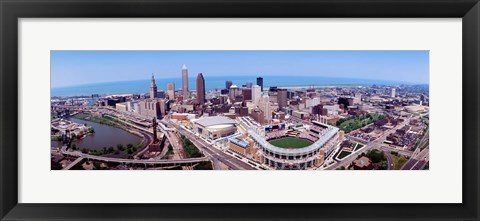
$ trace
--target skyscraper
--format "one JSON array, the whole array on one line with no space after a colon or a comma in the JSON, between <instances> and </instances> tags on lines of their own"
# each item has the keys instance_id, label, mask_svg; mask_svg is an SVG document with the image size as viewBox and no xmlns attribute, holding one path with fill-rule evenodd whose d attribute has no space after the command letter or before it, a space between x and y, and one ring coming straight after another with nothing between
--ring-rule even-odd
<instances>
[{"instance_id":1,"label":"skyscraper","mask_svg":"<svg viewBox=\"0 0 480 221\"><path fill-rule=\"evenodd\" d=\"M202 105L205 104L205 81L203 76L202 73L199 73L196 80L196 86L197 98L197 102Z\"/></svg>"},{"instance_id":2,"label":"skyscraper","mask_svg":"<svg viewBox=\"0 0 480 221\"><path fill-rule=\"evenodd\" d=\"M230 89L230 88L233 84L233 82L231 81L226 81L225 83L226 89Z\"/></svg>"},{"instance_id":3,"label":"skyscraper","mask_svg":"<svg viewBox=\"0 0 480 221\"><path fill-rule=\"evenodd\" d=\"M157 88L154 77L153 72L152 75L150 87L150 98L157 98L158 96L157 92Z\"/></svg>"},{"instance_id":4,"label":"skyscraper","mask_svg":"<svg viewBox=\"0 0 480 221\"><path fill-rule=\"evenodd\" d=\"M280 109L287 106L288 102L287 93L287 89L278 89L277 92L277 101Z\"/></svg>"},{"instance_id":5,"label":"skyscraper","mask_svg":"<svg viewBox=\"0 0 480 221\"><path fill-rule=\"evenodd\" d=\"M183 100L187 100L189 96L188 83L188 72L187 68L185 64L183 64L182 69L182 86Z\"/></svg>"},{"instance_id":6,"label":"skyscraper","mask_svg":"<svg viewBox=\"0 0 480 221\"><path fill-rule=\"evenodd\" d=\"M259 105L258 105L260 109L261 109L264 114L266 122L269 123L272 118L272 114L270 102L269 96L265 94L266 95L262 95L259 100Z\"/></svg>"},{"instance_id":7,"label":"skyscraper","mask_svg":"<svg viewBox=\"0 0 480 221\"><path fill-rule=\"evenodd\" d=\"M169 100L174 100L175 98L175 85L172 81L172 83L168 83L167 86L167 93Z\"/></svg>"},{"instance_id":8,"label":"skyscraper","mask_svg":"<svg viewBox=\"0 0 480 221\"><path fill-rule=\"evenodd\" d=\"M263 78L261 77L257 77L257 86L258 84L261 88L262 93L263 91Z\"/></svg>"},{"instance_id":9,"label":"skyscraper","mask_svg":"<svg viewBox=\"0 0 480 221\"><path fill-rule=\"evenodd\" d=\"M395 98L396 94L396 90L397 89L393 88L391 90L391 98Z\"/></svg>"},{"instance_id":10,"label":"skyscraper","mask_svg":"<svg viewBox=\"0 0 480 221\"><path fill-rule=\"evenodd\" d=\"M258 85L254 85L252 88L251 93L252 91L252 102L256 105L258 105L258 102L262 92L261 91L261 87Z\"/></svg>"}]
</instances>

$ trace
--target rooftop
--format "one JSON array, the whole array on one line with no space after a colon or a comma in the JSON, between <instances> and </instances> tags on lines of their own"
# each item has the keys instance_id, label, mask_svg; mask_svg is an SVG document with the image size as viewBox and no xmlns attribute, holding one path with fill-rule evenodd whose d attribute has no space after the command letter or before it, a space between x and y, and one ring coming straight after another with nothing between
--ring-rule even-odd
<instances>
[{"instance_id":1,"label":"rooftop","mask_svg":"<svg viewBox=\"0 0 480 221\"><path fill-rule=\"evenodd\" d=\"M211 117L206 117L195 120L194 123L198 124L202 126L207 127L218 125L232 124L236 124L236 121L228 117L222 116L213 116Z\"/></svg>"},{"instance_id":2,"label":"rooftop","mask_svg":"<svg viewBox=\"0 0 480 221\"><path fill-rule=\"evenodd\" d=\"M229 141L241 147L246 148L248 147L248 142L237 137L233 137L235 138L229 138Z\"/></svg>"}]
</instances>

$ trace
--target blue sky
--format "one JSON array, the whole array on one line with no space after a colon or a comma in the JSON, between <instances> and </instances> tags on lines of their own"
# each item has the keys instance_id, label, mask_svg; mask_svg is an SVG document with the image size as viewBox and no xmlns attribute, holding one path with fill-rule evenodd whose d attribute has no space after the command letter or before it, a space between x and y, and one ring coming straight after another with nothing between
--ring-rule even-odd
<instances>
[{"instance_id":1,"label":"blue sky","mask_svg":"<svg viewBox=\"0 0 480 221\"><path fill-rule=\"evenodd\" d=\"M190 77L194 76L198 73L210 76L288 76L292 77L305 76L317 76L398 81L414 83L429 83L429 51L423 51L51 51L51 87L60 87L96 83L148 79L153 72L156 78L180 78L182 64L186 64L188 68Z\"/></svg>"}]
</instances>

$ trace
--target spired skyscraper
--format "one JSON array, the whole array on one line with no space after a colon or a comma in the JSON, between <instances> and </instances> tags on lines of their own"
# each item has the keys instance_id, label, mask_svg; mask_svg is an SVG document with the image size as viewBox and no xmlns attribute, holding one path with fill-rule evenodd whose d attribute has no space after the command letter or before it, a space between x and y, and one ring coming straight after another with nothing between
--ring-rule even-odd
<instances>
[{"instance_id":1,"label":"spired skyscraper","mask_svg":"<svg viewBox=\"0 0 480 221\"><path fill-rule=\"evenodd\" d=\"M204 105L205 103L205 81L203 76L202 73L199 73L196 80L196 87L197 97L197 101L200 105Z\"/></svg>"},{"instance_id":2,"label":"spired skyscraper","mask_svg":"<svg viewBox=\"0 0 480 221\"><path fill-rule=\"evenodd\" d=\"M187 68L185 64L183 64L182 69L182 88L183 100L187 100L189 96L188 83L188 72Z\"/></svg>"},{"instance_id":3,"label":"spired skyscraper","mask_svg":"<svg viewBox=\"0 0 480 221\"><path fill-rule=\"evenodd\" d=\"M155 80L153 73L152 74L152 75L150 87L150 98L156 98L158 97L157 88Z\"/></svg>"}]
</instances>

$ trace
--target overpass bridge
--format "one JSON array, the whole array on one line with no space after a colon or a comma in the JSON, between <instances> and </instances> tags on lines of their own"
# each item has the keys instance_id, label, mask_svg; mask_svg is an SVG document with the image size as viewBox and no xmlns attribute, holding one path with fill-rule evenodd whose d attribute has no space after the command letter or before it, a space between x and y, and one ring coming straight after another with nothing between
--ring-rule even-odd
<instances>
[{"instance_id":1,"label":"overpass bridge","mask_svg":"<svg viewBox=\"0 0 480 221\"><path fill-rule=\"evenodd\" d=\"M84 158L82 157L77 158L75 161L72 162L64 168L61 170L69 170L78 163L82 161Z\"/></svg>"},{"instance_id":2,"label":"overpass bridge","mask_svg":"<svg viewBox=\"0 0 480 221\"><path fill-rule=\"evenodd\" d=\"M181 159L172 160L164 159L130 159L114 158L85 154L78 151L73 151L71 152L66 150L66 146L63 146L61 150L62 154L74 157L82 158L90 160L94 160L104 162L111 162L124 164L147 165L169 166L186 165L190 166L197 163L209 161L210 160L206 157L193 158Z\"/></svg>"}]
</instances>

